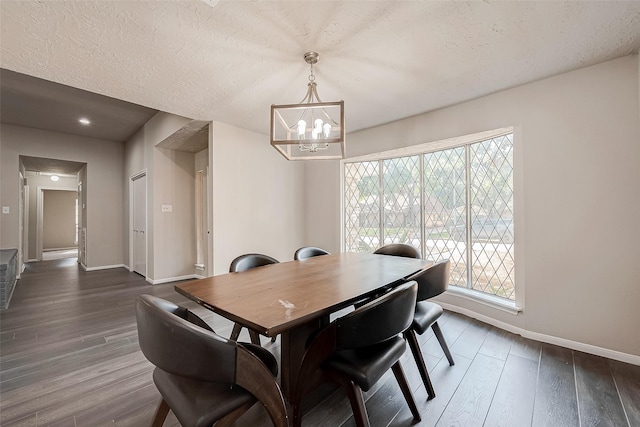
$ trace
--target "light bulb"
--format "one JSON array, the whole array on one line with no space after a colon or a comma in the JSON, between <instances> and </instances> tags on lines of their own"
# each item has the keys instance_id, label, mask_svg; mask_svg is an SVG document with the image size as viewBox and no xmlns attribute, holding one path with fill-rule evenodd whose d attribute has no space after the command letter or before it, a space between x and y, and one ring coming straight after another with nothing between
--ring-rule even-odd
<instances>
[{"instance_id":1,"label":"light bulb","mask_svg":"<svg viewBox=\"0 0 640 427\"><path fill-rule=\"evenodd\" d=\"M332 128L331 124L327 123L323 126L324 139L325 138L327 138L328 139L331 133L331 128Z\"/></svg>"},{"instance_id":2,"label":"light bulb","mask_svg":"<svg viewBox=\"0 0 640 427\"><path fill-rule=\"evenodd\" d=\"M297 124L298 138L299 139L305 139L306 126L306 122L303 120L299 120Z\"/></svg>"},{"instance_id":3,"label":"light bulb","mask_svg":"<svg viewBox=\"0 0 640 427\"><path fill-rule=\"evenodd\" d=\"M314 122L314 128L312 131L312 137L313 139L317 139L322 133L323 123L322 119L317 118Z\"/></svg>"}]
</instances>

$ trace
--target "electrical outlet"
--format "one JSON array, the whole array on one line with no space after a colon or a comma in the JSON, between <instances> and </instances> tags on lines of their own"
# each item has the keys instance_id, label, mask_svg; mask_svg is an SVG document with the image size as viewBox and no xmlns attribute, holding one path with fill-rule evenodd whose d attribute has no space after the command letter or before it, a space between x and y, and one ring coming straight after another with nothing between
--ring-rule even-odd
<instances>
[{"instance_id":1,"label":"electrical outlet","mask_svg":"<svg viewBox=\"0 0 640 427\"><path fill-rule=\"evenodd\" d=\"M172 212L172 205L162 205L161 208L161 212L165 213L169 213Z\"/></svg>"},{"instance_id":2,"label":"electrical outlet","mask_svg":"<svg viewBox=\"0 0 640 427\"><path fill-rule=\"evenodd\" d=\"M2 209L2 214L10 214L10 207L6 206L3 206Z\"/></svg>"}]
</instances>

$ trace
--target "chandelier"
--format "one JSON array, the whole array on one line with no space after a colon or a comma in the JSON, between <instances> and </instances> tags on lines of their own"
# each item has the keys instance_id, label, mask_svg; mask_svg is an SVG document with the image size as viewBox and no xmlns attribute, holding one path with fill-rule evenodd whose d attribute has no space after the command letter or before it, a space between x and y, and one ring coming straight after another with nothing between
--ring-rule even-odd
<instances>
[{"instance_id":1,"label":"chandelier","mask_svg":"<svg viewBox=\"0 0 640 427\"><path fill-rule=\"evenodd\" d=\"M319 160L340 159L344 158L345 152L344 101L322 102L318 96L313 69L313 65L317 63L319 55L315 52L307 52L304 56L305 62L310 65L309 81L306 95L299 104L271 105L270 142L287 160L305 160L314 159Z\"/></svg>"}]
</instances>

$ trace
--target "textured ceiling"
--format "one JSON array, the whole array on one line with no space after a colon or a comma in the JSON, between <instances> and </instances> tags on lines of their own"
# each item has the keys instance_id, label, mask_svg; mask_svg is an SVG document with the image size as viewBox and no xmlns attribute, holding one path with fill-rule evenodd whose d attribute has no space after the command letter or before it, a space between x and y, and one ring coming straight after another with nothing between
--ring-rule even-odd
<instances>
[{"instance_id":1,"label":"textured ceiling","mask_svg":"<svg viewBox=\"0 0 640 427\"><path fill-rule=\"evenodd\" d=\"M303 54L311 49L321 54L315 70L320 98L326 101L344 99L348 132L369 127L443 107L556 74L637 52L640 45L640 1L568 1L502 2L414 1L228 1L194 0L172 1L0 1L0 67L147 107L201 120L216 120L267 134L270 104L299 102L305 94L309 67L303 62Z\"/></svg>"},{"instance_id":2,"label":"textured ceiling","mask_svg":"<svg viewBox=\"0 0 640 427\"><path fill-rule=\"evenodd\" d=\"M26 171L35 171L45 173L67 175L65 174L73 175L77 174L85 165L85 163L75 162L44 158L25 156L20 156L20 160L25 168Z\"/></svg>"}]
</instances>

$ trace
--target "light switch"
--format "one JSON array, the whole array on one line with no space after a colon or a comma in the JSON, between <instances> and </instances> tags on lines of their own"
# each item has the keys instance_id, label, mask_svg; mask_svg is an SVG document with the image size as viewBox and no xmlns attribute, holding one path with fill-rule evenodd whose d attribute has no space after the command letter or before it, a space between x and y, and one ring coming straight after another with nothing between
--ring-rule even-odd
<instances>
[{"instance_id":1,"label":"light switch","mask_svg":"<svg viewBox=\"0 0 640 427\"><path fill-rule=\"evenodd\" d=\"M3 206L2 209L2 214L9 214L10 212L10 207L8 206Z\"/></svg>"},{"instance_id":2,"label":"light switch","mask_svg":"<svg viewBox=\"0 0 640 427\"><path fill-rule=\"evenodd\" d=\"M172 212L172 205L162 205L161 207L161 211L164 213L168 213Z\"/></svg>"}]
</instances>

